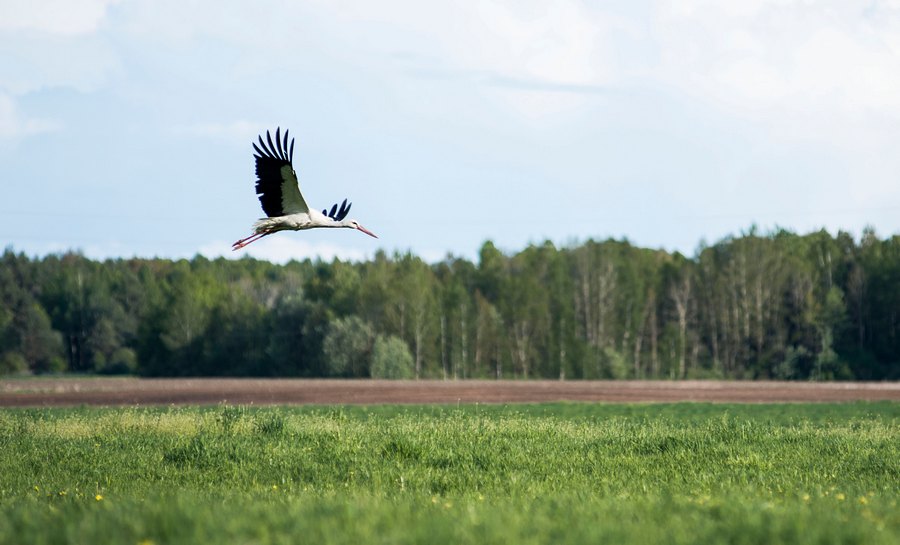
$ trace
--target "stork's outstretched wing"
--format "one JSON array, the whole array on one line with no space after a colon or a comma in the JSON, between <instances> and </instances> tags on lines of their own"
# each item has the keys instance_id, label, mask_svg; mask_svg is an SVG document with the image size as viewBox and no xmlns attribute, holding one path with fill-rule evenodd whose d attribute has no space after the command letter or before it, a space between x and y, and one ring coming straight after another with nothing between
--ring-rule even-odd
<instances>
[{"instance_id":1,"label":"stork's outstretched wing","mask_svg":"<svg viewBox=\"0 0 900 545\"><path fill-rule=\"evenodd\" d=\"M330 211L326 209L322 210L323 215L327 216L336 221L340 221L344 219L349 212L352 203L348 204L347 199L344 199L339 210L337 204L333 205Z\"/></svg>"},{"instance_id":2,"label":"stork's outstretched wing","mask_svg":"<svg viewBox=\"0 0 900 545\"><path fill-rule=\"evenodd\" d=\"M292 166L294 139L290 140L290 147L288 147L288 131L286 130L282 139L279 127L276 131L274 143L271 134L267 131L267 145L259 135L259 147L254 143L257 179L256 184L256 192L265 213L270 217L282 216L298 213L308 213L309 209L300 191L296 174Z\"/></svg>"}]
</instances>

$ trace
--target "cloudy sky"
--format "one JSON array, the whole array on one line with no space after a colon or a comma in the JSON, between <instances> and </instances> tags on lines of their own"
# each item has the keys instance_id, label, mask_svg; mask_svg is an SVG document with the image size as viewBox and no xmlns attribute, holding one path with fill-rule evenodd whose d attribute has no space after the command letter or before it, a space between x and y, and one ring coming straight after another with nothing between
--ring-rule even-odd
<instances>
[{"instance_id":1,"label":"cloudy sky","mask_svg":"<svg viewBox=\"0 0 900 545\"><path fill-rule=\"evenodd\" d=\"M802 232L823 228L859 233L868 224L882 237L900 230L900 1L708 0L590 2L568 1L423 1L0 0L0 243L35 256L77 248L92 257L225 255L261 213L254 191L251 141L260 131L281 126L297 136L295 163L307 201L321 209L349 196L354 217L381 237L378 241L349 230L279 234L247 247L246 253L278 261L308 257L364 259L378 249L412 251L432 261L451 253L472 258L487 238L508 252L548 239L562 246L589 238L626 237L635 244L692 253L703 239L711 243L756 224L765 230L779 226Z\"/></svg>"}]
</instances>

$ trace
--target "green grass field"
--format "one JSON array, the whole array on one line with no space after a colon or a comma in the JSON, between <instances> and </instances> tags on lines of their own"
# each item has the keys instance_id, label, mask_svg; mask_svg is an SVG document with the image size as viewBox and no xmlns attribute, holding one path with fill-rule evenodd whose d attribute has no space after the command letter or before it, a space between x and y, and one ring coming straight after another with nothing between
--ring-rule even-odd
<instances>
[{"instance_id":1,"label":"green grass field","mask_svg":"<svg viewBox=\"0 0 900 545\"><path fill-rule=\"evenodd\" d=\"M730 543L791 544L828 543L892 544L900 542L900 403L861 403L836 405L614 405L580 404L439 407L242 408L100 409L7 410L0 412L0 543L168 544L225 543L281 544L308 543Z\"/></svg>"}]
</instances>

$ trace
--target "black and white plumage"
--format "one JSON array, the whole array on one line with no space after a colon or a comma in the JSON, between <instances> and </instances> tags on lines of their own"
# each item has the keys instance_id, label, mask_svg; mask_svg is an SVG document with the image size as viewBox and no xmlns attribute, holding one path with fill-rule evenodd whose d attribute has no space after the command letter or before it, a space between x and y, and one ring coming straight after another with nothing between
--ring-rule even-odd
<instances>
[{"instance_id":1,"label":"black and white plumage","mask_svg":"<svg viewBox=\"0 0 900 545\"><path fill-rule=\"evenodd\" d=\"M309 207L300 190L296 173L292 165L294 140L289 138L288 130L282 137L279 126L276 130L274 141L269 131L266 132L266 141L259 135L259 146L253 143L257 179L255 187L261 206L268 217L262 218L253 224L253 234L234 243L232 249L237 250L267 235L284 230L302 230L316 228L352 228L376 238L377 236L363 227L355 220L346 218L351 206L345 198L339 206L335 203L330 210L324 208L321 213Z\"/></svg>"}]
</instances>

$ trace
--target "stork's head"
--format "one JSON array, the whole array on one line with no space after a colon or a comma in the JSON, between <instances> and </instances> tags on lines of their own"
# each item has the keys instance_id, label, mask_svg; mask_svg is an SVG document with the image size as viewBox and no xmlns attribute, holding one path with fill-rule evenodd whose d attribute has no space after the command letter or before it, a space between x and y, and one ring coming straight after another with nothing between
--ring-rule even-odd
<instances>
[{"instance_id":1,"label":"stork's head","mask_svg":"<svg viewBox=\"0 0 900 545\"><path fill-rule=\"evenodd\" d=\"M343 227L355 229L360 231L374 238L379 238L375 234L365 228L361 225L354 219L350 219L344 220L341 223Z\"/></svg>"}]
</instances>

